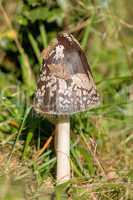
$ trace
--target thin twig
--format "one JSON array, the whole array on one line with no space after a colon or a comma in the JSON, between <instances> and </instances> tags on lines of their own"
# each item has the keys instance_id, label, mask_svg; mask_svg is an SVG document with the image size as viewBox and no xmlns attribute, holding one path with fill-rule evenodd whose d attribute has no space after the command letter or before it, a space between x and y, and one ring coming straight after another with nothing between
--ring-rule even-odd
<instances>
[{"instance_id":1,"label":"thin twig","mask_svg":"<svg viewBox=\"0 0 133 200\"><path fill-rule=\"evenodd\" d=\"M91 22L91 21L87 19L88 20L78 23L76 27L72 28L66 32L70 33L73 33L79 31L90 24Z\"/></svg>"},{"instance_id":2,"label":"thin twig","mask_svg":"<svg viewBox=\"0 0 133 200\"><path fill-rule=\"evenodd\" d=\"M48 147L53 139L54 133L53 131L53 133L47 140L44 144L42 148L33 155L33 159L36 160Z\"/></svg>"},{"instance_id":3,"label":"thin twig","mask_svg":"<svg viewBox=\"0 0 133 200\"><path fill-rule=\"evenodd\" d=\"M99 167L105 178L106 176L105 172L100 162L95 153L93 153L93 152L89 146L89 144L87 143L85 138L83 134L81 132L81 136L85 144L92 155L95 161Z\"/></svg>"},{"instance_id":4,"label":"thin twig","mask_svg":"<svg viewBox=\"0 0 133 200\"><path fill-rule=\"evenodd\" d=\"M118 19L117 15L114 15L114 11L111 9L110 8L109 13L113 20L116 27L117 34L119 35L119 40L122 46L125 53L125 55L127 62L128 68L133 78L133 72L130 60L128 54L127 50L123 37L121 33L118 29L117 26L118 28L118 22L117 24L119 17ZM120 21L119 19L119 22L121 25Z\"/></svg>"},{"instance_id":5,"label":"thin twig","mask_svg":"<svg viewBox=\"0 0 133 200\"><path fill-rule=\"evenodd\" d=\"M14 40L16 44L16 46L21 56L23 63L21 64L22 70L23 79L25 84L29 90L29 94L32 94L36 84L34 75L31 69L30 62L29 64L29 59L22 46L18 39L18 35L16 31L13 27L9 16L8 15L6 11L2 5L2 3L0 3L0 11L1 11L3 15L5 20L8 27L15 32L15 35Z\"/></svg>"},{"instance_id":6,"label":"thin twig","mask_svg":"<svg viewBox=\"0 0 133 200\"><path fill-rule=\"evenodd\" d=\"M121 19L120 20L119 22L123 25L130 29L133 29L133 24L130 24Z\"/></svg>"},{"instance_id":7,"label":"thin twig","mask_svg":"<svg viewBox=\"0 0 133 200\"><path fill-rule=\"evenodd\" d=\"M17 34L16 29L15 31L12 25L11 21L7 13L1 3L0 4L0 9L2 13L9 28L13 30L16 34L16 38L15 36L14 40L18 49L21 54L24 54L24 51L17 37Z\"/></svg>"}]
</instances>

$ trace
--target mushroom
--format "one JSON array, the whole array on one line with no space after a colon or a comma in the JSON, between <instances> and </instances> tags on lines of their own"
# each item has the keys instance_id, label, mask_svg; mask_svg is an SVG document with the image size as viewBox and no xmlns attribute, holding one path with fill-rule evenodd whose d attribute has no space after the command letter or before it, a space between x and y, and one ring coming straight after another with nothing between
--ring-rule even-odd
<instances>
[{"instance_id":1,"label":"mushroom","mask_svg":"<svg viewBox=\"0 0 133 200\"><path fill-rule=\"evenodd\" d=\"M40 74L39 80L38 80L34 106L36 111L47 117L54 116L58 118L56 122L56 131L55 137L56 143L57 165L57 184L70 180L71 176L70 171L70 122L69 117L74 113L86 111L99 103L99 95L97 92L93 77L85 55L78 42L71 34L61 33L63 34L58 34L56 41L49 46L43 53L43 62Z\"/></svg>"}]
</instances>

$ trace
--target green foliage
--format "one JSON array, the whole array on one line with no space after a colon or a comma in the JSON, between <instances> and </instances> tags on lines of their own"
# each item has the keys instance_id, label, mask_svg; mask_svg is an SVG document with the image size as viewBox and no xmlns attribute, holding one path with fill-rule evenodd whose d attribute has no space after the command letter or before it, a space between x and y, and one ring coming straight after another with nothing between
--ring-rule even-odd
<instances>
[{"instance_id":1,"label":"green foliage","mask_svg":"<svg viewBox=\"0 0 133 200\"><path fill-rule=\"evenodd\" d=\"M133 74L132 63L132 47L133 43L132 36L132 13L130 10L132 7L132 0L120 1L98 0L94 1L88 0L79 1L73 0L30 0L14 1L8 0L6 1L0 1L0 21L1 25L0 36L0 199L6 200L15 199L45 199L55 198L60 199L72 199L76 200L80 199L87 200L97 199L108 200L106 199L116 200L120 199L129 200L133 199L132 190L132 182L133 178L132 165L132 143L133 139L132 135L133 125L132 121L133 113L133 91L132 78ZM84 113L75 114L71 118L71 160L72 178L71 182L55 187L55 171L56 161L53 140L41 155L36 156L37 153L46 143L54 130L54 125L47 120L40 117L32 110L33 98L36 85L36 81L42 61L41 53L56 36L59 31L71 32L79 41L84 49L96 81L98 90L101 96L101 105L96 108Z\"/></svg>"}]
</instances>

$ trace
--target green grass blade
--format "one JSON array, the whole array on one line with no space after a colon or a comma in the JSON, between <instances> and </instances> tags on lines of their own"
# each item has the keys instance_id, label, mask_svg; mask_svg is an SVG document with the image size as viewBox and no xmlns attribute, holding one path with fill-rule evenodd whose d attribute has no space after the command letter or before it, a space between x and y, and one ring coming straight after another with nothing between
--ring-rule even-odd
<instances>
[{"instance_id":1,"label":"green grass blade","mask_svg":"<svg viewBox=\"0 0 133 200\"><path fill-rule=\"evenodd\" d=\"M28 37L34 52L38 61L41 66L42 63L41 54L39 49L38 44L35 39L31 33L28 33Z\"/></svg>"},{"instance_id":2,"label":"green grass blade","mask_svg":"<svg viewBox=\"0 0 133 200\"><path fill-rule=\"evenodd\" d=\"M52 165L53 164L56 162L56 158L55 157L51 159L46 162L40 166L38 168L39 171L41 172L45 170L45 168L49 166L50 168Z\"/></svg>"},{"instance_id":3,"label":"green grass blade","mask_svg":"<svg viewBox=\"0 0 133 200\"><path fill-rule=\"evenodd\" d=\"M34 90L35 90L36 84L35 78L30 66L28 57L25 53L20 55L20 60L19 58L21 67L22 70L22 73L23 81L29 95L29 96L33 94Z\"/></svg>"},{"instance_id":4,"label":"green grass blade","mask_svg":"<svg viewBox=\"0 0 133 200\"><path fill-rule=\"evenodd\" d=\"M73 160L71 158L71 166L73 171L77 176L82 177L83 176L79 169L77 167Z\"/></svg>"},{"instance_id":5,"label":"green grass blade","mask_svg":"<svg viewBox=\"0 0 133 200\"><path fill-rule=\"evenodd\" d=\"M48 45L47 33L46 32L45 27L42 23L39 28L40 28L41 42L42 40L43 46L45 49Z\"/></svg>"},{"instance_id":6,"label":"green grass blade","mask_svg":"<svg viewBox=\"0 0 133 200\"><path fill-rule=\"evenodd\" d=\"M33 133L31 132L29 132L27 136L25 144L23 153L22 158L22 159L26 159L27 156L29 151L30 146L29 145L33 137Z\"/></svg>"},{"instance_id":7,"label":"green grass blade","mask_svg":"<svg viewBox=\"0 0 133 200\"><path fill-rule=\"evenodd\" d=\"M89 36L91 32L94 20L95 20L95 15L96 17L95 12L91 18L91 21L88 21L88 25L86 27L84 31L83 38L81 42L81 45L84 50L87 45Z\"/></svg>"},{"instance_id":8,"label":"green grass blade","mask_svg":"<svg viewBox=\"0 0 133 200\"><path fill-rule=\"evenodd\" d=\"M25 124L27 118L30 112L32 107L29 107L26 111L24 115L24 117L21 125L19 130L15 141L11 152L9 157L8 161L10 161L13 154L15 150L15 148L20 136Z\"/></svg>"},{"instance_id":9,"label":"green grass blade","mask_svg":"<svg viewBox=\"0 0 133 200\"><path fill-rule=\"evenodd\" d=\"M77 167L73 169L79 168L81 175L83 172L83 168L81 164L79 158L78 160L77 149L71 149L71 154L73 157L76 164L75 167L77 164ZM74 164L74 163L73 162L73 164ZM77 171L77 170L76 169L76 171Z\"/></svg>"}]
</instances>

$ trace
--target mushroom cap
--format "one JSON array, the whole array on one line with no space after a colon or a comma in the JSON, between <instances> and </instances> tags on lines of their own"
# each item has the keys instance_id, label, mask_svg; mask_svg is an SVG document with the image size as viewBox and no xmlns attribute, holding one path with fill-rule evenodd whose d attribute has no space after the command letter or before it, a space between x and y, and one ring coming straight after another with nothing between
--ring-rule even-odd
<instances>
[{"instance_id":1,"label":"mushroom cap","mask_svg":"<svg viewBox=\"0 0 133 200\"><path fill-rule=\"evenodd\" d=\"M56 115L69 115L77 112L81 112L89 109L100 103L99 97L93 78L91 70L86 57L84 53L76 39L70 34L63 33L57 36L57 40L53 43L46 49L44 50L43 57L43 63L40 71L40 75L39 79L37 83L37 88L35 96L35 101L34 105L35 109L40 113Z\"/></svg>"}]
</instances>

